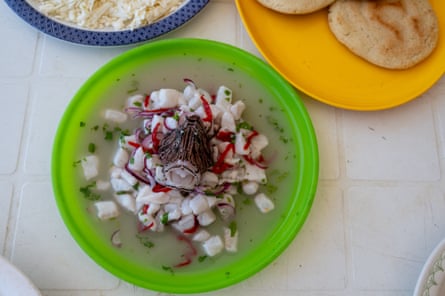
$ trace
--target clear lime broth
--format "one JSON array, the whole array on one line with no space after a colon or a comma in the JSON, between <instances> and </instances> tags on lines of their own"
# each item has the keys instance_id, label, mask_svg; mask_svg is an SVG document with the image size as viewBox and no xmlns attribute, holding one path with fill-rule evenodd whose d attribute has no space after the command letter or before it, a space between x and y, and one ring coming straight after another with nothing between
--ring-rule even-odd
<instances>
[{"instance_id":1,"label":"clear lime broth","mask_svg":"<svg viewBox=\"0 0 445 296\"><path fill-rule=\"evenodd\" d=\"M134 94L147 93L162 88L173 88L181 90L185 87L184 78L192 79L197 86L215 94L220 84L232 88L234 100L243 100L247 107L242 117L249 122L261 133L268 137L269 145L265 150L265 157L272 162L267 170L268 184L259 190L266 193L275 202L275 209L267 214L262 214L257 208L251 198L240 195L236 196L237 228L239 232L238 252L234 254L225 252L213 258L204 258L204 251L195 243L198 253L193 263L185 267L174 269L175 273L206 269L216 264L226 265L236 261L271 235L287 215L287 210L294 193L289 192L298 169L296 147L286 114L267 88L259 83L239 69L237 65L228 66L212 60L190 56L183 56L141 66L126 75L115 77L112 87L105 91L89 114L85 114L84 126L78 123L81 133L74 162L89 154L88 145L93 142L96 147L95 153L100 159L100 175L96 179L109 180L109 168L116 150L119 133L115 131L113 141L104 140L103 126L109 131L117 125L103 121L103 111L108 108L122 109L128 97ZM167 272L173 272L169 268L182 261L181 255L187 251L188 247L185 243L178 241L176 232L172 229L158 235L152 232L137 233L137 219L134 214L122 212L120 217L111 221L101 221L97 218L93 202L79 195L85 207L90 224L97 232L97 236L108 242L113 232L119 229L123 246L115 249L126 258L135 262L145 262L153 268L163 269ZM140 120L130 120L119 128L132 130L140 125ZM78 175L77 183L80 188L92 183L84 180L81 169L77 165ZM210 233L223 235L221 221L208 228ZM98 192L103 200L114 199L111 190L106 192Z\"/></svg>"}]
</instances>

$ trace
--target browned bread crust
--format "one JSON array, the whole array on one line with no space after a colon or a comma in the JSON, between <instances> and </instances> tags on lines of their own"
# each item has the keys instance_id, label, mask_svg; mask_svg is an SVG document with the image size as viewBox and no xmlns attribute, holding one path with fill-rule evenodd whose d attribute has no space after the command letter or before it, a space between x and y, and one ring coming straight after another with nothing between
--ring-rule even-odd
<instances>
[{"instance_id":1,"label":"browned bread crust","mask_svg":"<svg viewBox=\"0 0 445 296\"><path fill-rule=\"evenodd\" d=\"M279 12L289 14L305 14L310 13L328 6L336 0L256 0L261 4L266 7Z\"/></svg>"},{"instance_id":2,"label":"browned bread crust","mask_svg":"<svg viewBox=\"0 0 445 296\"><path fill-rule=\"evenodd\" d=\"M431 54L437 44L439 28L437 18L428 0L338 0L329 7L328 21L330 28L336 38L354 53L374 64L391 69L406 69L418 63Z\"/></svg>"}]
</instances>

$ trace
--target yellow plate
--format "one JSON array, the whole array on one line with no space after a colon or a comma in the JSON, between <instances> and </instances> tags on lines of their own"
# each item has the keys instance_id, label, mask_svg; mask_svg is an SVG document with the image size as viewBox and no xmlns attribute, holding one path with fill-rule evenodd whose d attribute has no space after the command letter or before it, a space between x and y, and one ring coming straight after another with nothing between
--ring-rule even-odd
<instances>
[{"instance_id":1,"label":"yellow plate","mask_svg":"<svg viewBox=\"0 0 445 296\"><path fill-rule=\"evenodd\" d=\"M445 73L445 0L430 0L439 20L440 33L438 46L432 54L423 62L407 70L389 70L375 66L356 56L337 41L329 29L327 18L327 8L312 14L301 16L280 14L264 7L255 0L236 0L237 7L249 34L264 58L294 86L314 98L327 104L342 108L356 110L379 110L394 107L412 100L430 88Z\"/></svg>"}]
</instances>

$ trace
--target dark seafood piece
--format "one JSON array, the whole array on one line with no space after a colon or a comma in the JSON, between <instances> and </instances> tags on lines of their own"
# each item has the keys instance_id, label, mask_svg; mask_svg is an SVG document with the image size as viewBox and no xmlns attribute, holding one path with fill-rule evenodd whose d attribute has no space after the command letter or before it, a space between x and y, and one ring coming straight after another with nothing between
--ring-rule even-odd
<instances>
[{"instance_id":1,"label":"dark seafood piece","mask_svg":"<svg viewBox=\"0 0 445 296\"><path fill-rule=\"evenodd\" d=\"M160 159L163 165L163 171L165 179L165 186L176 188L183 191L192 191L199 183L201 178L201 174L208 170L213 164L211 149L208 136L200 117L196 115L185 117L183 122L179 124L178 128L168 133L161 141L159 145L159 153Z\"/></svg>"}]
</instances>

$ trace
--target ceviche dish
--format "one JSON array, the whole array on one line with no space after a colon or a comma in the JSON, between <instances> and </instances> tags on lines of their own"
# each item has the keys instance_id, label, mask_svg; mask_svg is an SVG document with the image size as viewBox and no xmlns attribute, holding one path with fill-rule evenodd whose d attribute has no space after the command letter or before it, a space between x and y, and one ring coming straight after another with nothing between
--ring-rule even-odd
<instances>
[{"instance_id":1,"label":"ceviche dish","mask_svg":"<svg viewBox=\"0 0 445 296\"><path fill-rule=\"evenodd\" d=\"M102 112L106 125L113 125L112 131L118 131L119 135L114 142L116 150L112 160L100 159L100 155L95 154L96 146L94 142L89 143L89 154L76 161L74 166L80 165L85 179L92 182L80 189L86 197L92 199L99 219L108 220L117 218L124 212L135 216L138 235L146 235L144 240L154 239L158 233L168 232L188 247L187 253L182 254L179 261L163 268L175 268L187 266L196 261L215 256L222 252L238 252L238 236L236 202L255 204L260 212L266 214L274 209L274 201L259 187L267 185L266 169L271 159L266 159L262 152L268 146L268 138L242 117L246 105L233 97L232 89L220 85L215 94L200 88L190 79L184 79L186 87L182 90L162 88L147 94L135 94L127 98L123 110L107 109ZM110 161L110 166L107 179L95 180L99 173L100 161ZM121 230L117 229L110 238L111 243L120 248L124 243L120 237ZM122 127L131 121L137 124L133 131ZM113 132L104 135L112 139ZM86 122L80 122L81 127L86 127ZM101 198L105 192L108 198ZM148 247L155 247L153 242ZM215 224L220 226L211 228Z\"/></svg>"},{"instance_id":2,"label":"ceviche dish","mask_svg":"<svg viewBox=\"0 0 445 296\"><path fill-rule=\"evenodd\" d=\"M78 91L63 116L55 138L52 165L53 186L58 208L67 227L78 244L101 266L124 280L152 290L173 293L196 293L218 289L243 280L266 266L289 245L305 221L314 197L318 174L318 156L315 137L309 117L294 90L260 59L230 46L210 41L182 39L154 42L129 51L98 70Z\"/></svg>"}]
</instances>

